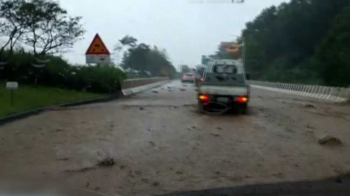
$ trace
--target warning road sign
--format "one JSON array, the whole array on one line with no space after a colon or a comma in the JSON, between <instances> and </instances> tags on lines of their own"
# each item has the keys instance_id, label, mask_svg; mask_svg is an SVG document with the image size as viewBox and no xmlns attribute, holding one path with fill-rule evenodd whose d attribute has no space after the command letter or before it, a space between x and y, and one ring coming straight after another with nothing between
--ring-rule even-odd
<instances>
[{"instance_id":1,"label":"warning road sign","mask_svg":"<svg viewBox=\"0 0 350 196\"><path fill-rule=\"evenodd\" d=\"M86 63L89 64L110 64L111 62L110 53L106 46L99 35L100 34L96 34L86 53Z\"/></svg>"},{"instance_id":2,"label":"warning road sign","mask_svg":"<svg viewBox=\"0 0 350 196\"><path fill-rule=\"evenodd\" d=\"M106 55L110 55L110 53L109 51L100 37L99 34L96 34L94 38L87 51L86 50L86 55L97 55L101 54Z\"/></svg>"}]
</instances>

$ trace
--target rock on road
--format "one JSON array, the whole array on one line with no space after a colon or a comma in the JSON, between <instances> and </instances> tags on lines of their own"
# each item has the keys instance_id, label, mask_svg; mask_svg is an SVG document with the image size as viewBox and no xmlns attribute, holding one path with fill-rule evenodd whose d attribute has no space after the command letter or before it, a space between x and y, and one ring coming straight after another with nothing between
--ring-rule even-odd
<instances>
[{"instance_id":1,"label":"rock on road","mask_svg":"<svg viewBox=\"0 0 350 196\"><path fill-rule=\"evenodd\" d=\"M0 139L1 143L0 154L0 182L10 179L51 180L72 186L111 194L130 195L140 195L159 194L178 191L237 186L247 184L320 179L344 173L350 171L350 150L349 146L350 136L350 106L327 103L298 96L261 90L253 88L249 114L216 116L200 114L196 112L195 90L192 84L183 85L179 82L175 81L132 97L109 102L49 111L21 120L0 127ZM331 135L341 139L344 145L331 147L318 144L318 139L326 135ZM107 158L115 160L109 165L102 165L98 163Z\"/></svg>"}]
</instances>

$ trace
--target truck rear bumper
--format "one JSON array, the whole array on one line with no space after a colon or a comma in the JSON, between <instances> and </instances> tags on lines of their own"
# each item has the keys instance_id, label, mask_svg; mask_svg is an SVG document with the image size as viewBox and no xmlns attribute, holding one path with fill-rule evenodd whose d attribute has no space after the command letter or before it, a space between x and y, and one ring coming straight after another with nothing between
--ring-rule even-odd
<instances>
[{"instance_id":1,"label":"truck rear bumper","mask_svg":"<svg viewBox=\"0 0 350 196\"><path fill-rule=\"evenodd\" d=\"M208 94L203 94L199 93L198 96L198 100L208 104L211 103L231 104L236 104L234 105L241 104L245 104L249 103L250 98L249 95L226 95ZM201 99L201 96L205 96L209 98L207 99Z\"/></svg>"},{"instance_id":2,"label":"truck rear bumper","mask_svg":"<svg viewBox=\"0 0 350 196\"><path fill-rule=\"evenodd\" d=\"M206 95L204 96L209 96L209 99L203 99L199 93L198 102L199 110L202 111L209 111L217 113L224 113L232 111L240 111L238 112L244 114L248 113L246 112L248 107L249 100L249 96L236 96L210 95Z\"/></svg>"}]
</instances>

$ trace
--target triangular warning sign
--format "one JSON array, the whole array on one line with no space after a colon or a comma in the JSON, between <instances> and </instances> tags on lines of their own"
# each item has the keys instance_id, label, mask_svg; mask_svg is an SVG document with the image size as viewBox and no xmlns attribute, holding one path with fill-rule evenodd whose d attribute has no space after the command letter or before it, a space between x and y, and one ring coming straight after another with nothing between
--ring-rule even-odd
<instances>
[{"instance_id":1,"label":"triangular warning sign","mask_svg":"<svg viewBox=\"0 0 350 196\"><path fill-rule=\"evenodd\" d=\"M110 55L110 53L109 51L100 37L99 34L96 34L94 38L87 51L86 50L86 55Z\"/></svg>"}]
</instances>

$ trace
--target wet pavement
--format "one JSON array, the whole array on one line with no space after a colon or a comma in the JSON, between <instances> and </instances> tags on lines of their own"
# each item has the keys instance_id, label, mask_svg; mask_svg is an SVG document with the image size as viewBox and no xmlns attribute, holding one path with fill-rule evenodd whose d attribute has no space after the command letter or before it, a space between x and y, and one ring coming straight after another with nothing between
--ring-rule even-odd
<instances>
[{"instance_id":1,"label":"wet pavement","mask_svg":"<svg viewBox=\"0 0 350 196\"><path fill-rule=\"evenodd\" d=\"M248 115L226 115L222 116L199 114L196 109L196 93L193 84L185 84L175 81L158 88L147 91L131 97L106 103L101 103L50 111L5 125L0 128L0 141L2 145L0 149L0 181L12 179L44 180L115 195L145 195L170 193L176 191L183 191L236 186L250 184L320 179L345 173L350 171L349 143L350 139L350 113L349 106L345 105L328 103L299 96L267 91L253 88L249 111ZM326 146L318 144L318 139L326 135L331 135L340 139L343 144L338 146ZM105 159L114 160L105 164L101 164Z\"/></svg>"}]
</instances>

